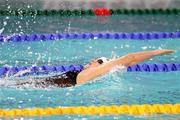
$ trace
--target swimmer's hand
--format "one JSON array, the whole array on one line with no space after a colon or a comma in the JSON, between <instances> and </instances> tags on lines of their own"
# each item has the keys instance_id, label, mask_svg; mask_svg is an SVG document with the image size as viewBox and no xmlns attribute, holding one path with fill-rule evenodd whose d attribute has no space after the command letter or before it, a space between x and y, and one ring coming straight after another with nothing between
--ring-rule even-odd
<instances>
[{"instance_id":1,"label":"swimmer's hand","mask_svg":"<svg viewBox=\"0 0 180 120\"><path fill-rule=\"evenodd\" d=\"M154 50L155 55L161 55L174 53L174 50Z\"/></svg>"}]
</instances>

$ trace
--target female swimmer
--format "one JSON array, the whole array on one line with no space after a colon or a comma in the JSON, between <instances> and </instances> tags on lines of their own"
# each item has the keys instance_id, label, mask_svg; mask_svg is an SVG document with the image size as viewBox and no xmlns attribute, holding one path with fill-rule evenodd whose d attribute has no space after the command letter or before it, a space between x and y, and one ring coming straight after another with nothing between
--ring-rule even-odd
<instances>
[{"instance_id":1,"label":"female swimmer","mask_svg":"<svg viewBox=\"0 0 180 120\"><path fill-rule=\"evenodd\" d=\"M108 60L107 58L103 57L93 60L84 67L84 70L80 71L69 71L62 74L46 78L40 81L30 82L26 82L18 84L19 85L30 84L34 84L38 86L42 86L44 87L49 86L68 87L73 86L77 84L82 84L94 79L105 74L111 70L113 68L118 65L127 67L142 62L155 56L173 53L175 51L171 50L155 50L151 51L148 51L133 53L128 54L119 58L115 59Z\"/></svg>"}]
</instances>

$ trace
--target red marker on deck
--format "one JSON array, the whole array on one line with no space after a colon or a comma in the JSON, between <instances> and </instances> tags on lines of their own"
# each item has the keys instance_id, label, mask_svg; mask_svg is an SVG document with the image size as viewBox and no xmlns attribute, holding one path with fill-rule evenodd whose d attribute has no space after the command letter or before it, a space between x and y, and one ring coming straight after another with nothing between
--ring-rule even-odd
<instances>
[{"instance_id":1,"label":"red marker on deck","mask_svg":"<svg viewBox=\"0 0 180 120\"><path fill-rule=\"evenodd\" d=\"M94 8L94 10L93 10L95 15L98 16L110 16L110 10L106 8Z\"/></svg>"}]
</instances>

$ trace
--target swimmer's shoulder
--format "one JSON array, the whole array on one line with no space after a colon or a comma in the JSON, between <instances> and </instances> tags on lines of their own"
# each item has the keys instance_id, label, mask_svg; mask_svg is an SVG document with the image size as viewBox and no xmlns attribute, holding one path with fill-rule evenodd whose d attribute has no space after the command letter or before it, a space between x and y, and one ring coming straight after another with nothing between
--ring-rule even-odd
<instances>
[{"instance_id":1,"label":"swimmer's shoulder","mask_svg":"<svg viewBox=\"0 0 180 120\"><path fill-rule=\"evenodd\" d=\"M99 76L103 75L110 71L111 69L117 65L115 61L116 60L112 60L104 64L99 66L86 69L82 71L77 75L77 80L76 78L77 84L82 84L86 82L94 79Z\"/></svg>"}]
</instances>

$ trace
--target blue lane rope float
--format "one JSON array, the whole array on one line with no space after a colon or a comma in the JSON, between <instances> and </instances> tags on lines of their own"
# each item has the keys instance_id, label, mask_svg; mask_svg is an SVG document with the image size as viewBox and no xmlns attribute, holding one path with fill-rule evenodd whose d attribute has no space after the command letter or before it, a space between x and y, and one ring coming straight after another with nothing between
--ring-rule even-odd
<instances>
[{"instance_id":1,"label":"blue lane rope float","mask_svg":"<svg viewBox=\"0 0 180 120\"><path fill-rule=\"evenodd\" d=\"M130 40L154 40L161 39L176 38L180 38L180 32L138 32L128 33L123 32L119 33L66 33L48 34L27 34L9 35L0 35L0 42L15 42L32 41L40 41L55 40L59 40L68 39L66 40L73 39L111 39L122 40L126 39Z\"/></svg>"},{"instance_id":2,"label":"blue lane rope float","mask_svg":"<svg viewBox=\"0 0 180 120\"><path fill-rule=\"evenodd\" d=\"M76 70L80 71L83 70L84 67L81 65L76 65L78 66L73 65L65 66L61 65L57 66L51 66L43 65L45 66L41 66L25 67L1 67L0 70L0 74L1 78L3 76L10 75L8 76L14 75L19 72L22 71L28 70L29 71L21 76L36 74L44 74L52 72L63 72Z\"/></svg>"},{"instance_id":3,"label":"blue lane rope float","mask_svg":"<svg viewBox=\"0 0 180 120\"><path fill-rule=\"evenodd\" d=\"M6 67L1 67L0 70L0 76L2 77L8 74L9 75L13 75L19 72L19 71L28 70L29 70L29 72L23 75L38 74L42 74L52 72L61 72L77 70L79 71L83 70L83 65L70 65L68 66L41 66L25 67L10 67L12 68ZM139 64L132 66L128 67L127 70L129 72L165 72L176 71L180 71L180 64L174 63L167 63L165 64Z\"/></svg>"}]
</instances>

